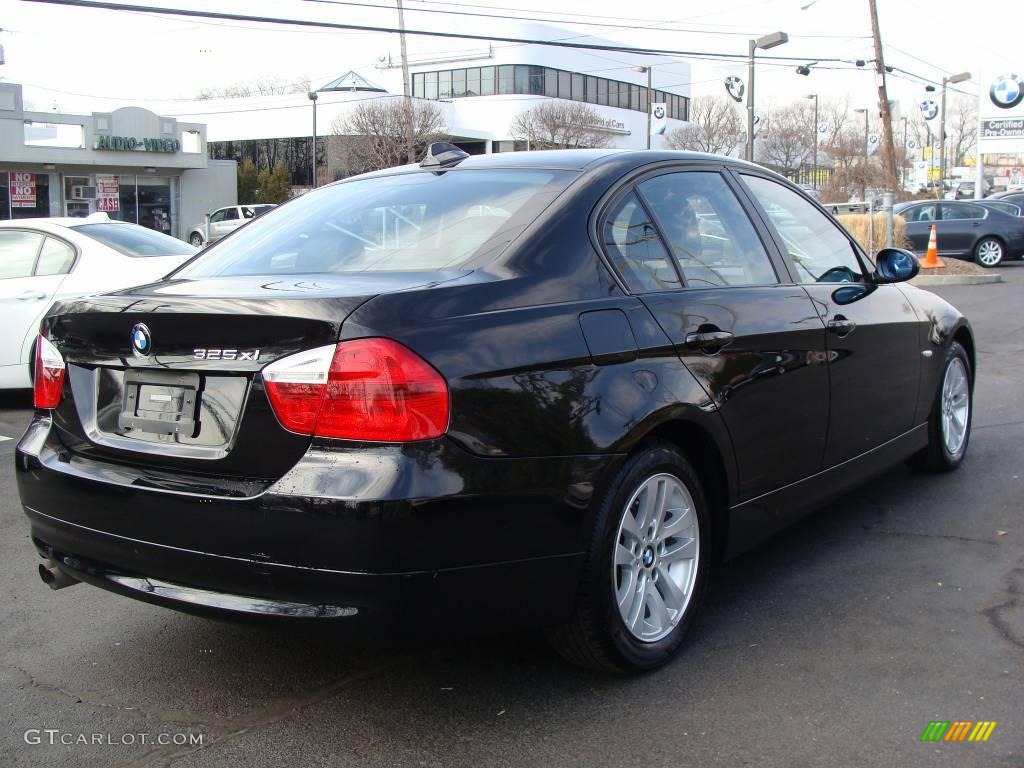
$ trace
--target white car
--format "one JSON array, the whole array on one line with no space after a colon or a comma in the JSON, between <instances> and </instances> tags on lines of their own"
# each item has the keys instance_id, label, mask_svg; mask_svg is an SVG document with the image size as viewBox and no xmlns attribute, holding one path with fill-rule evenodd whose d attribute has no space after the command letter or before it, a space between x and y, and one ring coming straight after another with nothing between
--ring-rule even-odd
<instances>
[{"instance_id":1,"label":"white car","mask_svg":"<svg viewBox=\"0 0 1024 768\"><path fill-rule=\"evenodd\" d=\"M41 319L55 301L144 284L158 279L177 267L196 253L196 249L179 240L134 224L111 220L104 212L84 218L43 218L0 221L0 328L0 389L30 387L34 345Z\"/></svg>"},{"instance_id":2,"label":"white car","mask_svg":"<svg viewBox=\"0 0 1024 768\"><path fill-rule=\"evenodd\" d=\"M190 231L188 238L189 243L198 248L218 240L253 219L273 208L274 204L252 204L227 206L216 210L210 215L208 239L205 230L205 223L201 223L194 227Z\"/></svg>"}]
</instances>

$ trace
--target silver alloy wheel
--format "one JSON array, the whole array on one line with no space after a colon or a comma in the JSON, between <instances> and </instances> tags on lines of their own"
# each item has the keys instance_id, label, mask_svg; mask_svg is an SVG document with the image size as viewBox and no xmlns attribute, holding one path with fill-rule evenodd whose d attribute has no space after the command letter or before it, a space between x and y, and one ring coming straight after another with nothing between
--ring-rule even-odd
<instances>
[{"instance_id":1,"label":"silver alloy wheel","mask_svg":"<svg viewBox=\"0 0 1024 768\"><path fill-rule=\"evenodd\" d=\"M190 238L190 244L196 247L201 247L203 243L201 236L197 234L193 234Z\"/></svg>"},{"instance_id":2,"label":"silver alloy wheel","mask_svg":"<svg viewBox=\"0 0 1024 768\"><path fill-rule=\"evenodd\" d=\"M986 266L994 266L1002 260L1003 254L1003 250L1002 246L998 241L992 240L986 240L978 246L977 257L979 262Z\"/></svg>"},{"instance_id":3,"label":"silver alloy wheel","mask_svg":"<svg viewBox=\"0 0 1024 768\"><path fill-rule=\"evenodd\" d=\"M692 497L682 482L673 475L661 473L646 479L631 496L624 509L616 537L612 569L612 582L620 615L626 627L635 638L644 642L656 642L669 634L684 616L694 590L700 554L699 531L697 513Z\"/></svg>"},{"instance_id":4,"label":"silver alloy wheel","mask_svg":"<svg viewBox=\"0 0 1024 768\"><path fill-rule=\"evenodd\" d=\"M966 438L970 404L969 383L965 366L958 357L954 357L946 369L944 377L941 398L941 422L944 445L949 455L955 457L962 449Z\"/></svg>"}]
</instances>

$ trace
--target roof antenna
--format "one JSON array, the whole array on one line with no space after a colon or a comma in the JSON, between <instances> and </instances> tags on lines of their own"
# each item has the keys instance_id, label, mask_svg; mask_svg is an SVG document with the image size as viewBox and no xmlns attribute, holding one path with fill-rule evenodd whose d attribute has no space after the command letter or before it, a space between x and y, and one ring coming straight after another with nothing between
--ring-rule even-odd
<instances>
[{"instance_id":1,"label":"roof antenna","mask_svg":"<svg viewBox=\"0 0 1024 768\"><path fill-rule=\"evenodd\" d=\"M420 164L420 168L436 168L440 167L445 168L454 166L470 156L467 152L448 142L436 142L429 145L427 153L425 157Z\"/></svg>"}]
</instances>

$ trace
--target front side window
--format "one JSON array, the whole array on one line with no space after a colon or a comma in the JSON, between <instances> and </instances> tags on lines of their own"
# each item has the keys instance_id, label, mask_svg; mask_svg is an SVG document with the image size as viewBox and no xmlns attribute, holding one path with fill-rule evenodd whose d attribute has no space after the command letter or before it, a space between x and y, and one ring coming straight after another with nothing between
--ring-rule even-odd
<instances>
[{"instance_id":1,"label":"front side window","mask_svg":"<svg viewBox=\"0 0 1024 768\"><path fill-rule=\"evenodd\" d=\"M450 170L440 174L417 172L357 180L323 188L274 209L209 248L202 257L188 264L178 275L186 278L249 275L277 275L397 271L432 271L457 268L479 255L500 253L576 176L566 171L513 169L495 170Z\"/></svg>"},{"instance_id":2,"label":"front side window","mask_svg":"<svg viewBox=\"0 0 1024 768\"><path fill-rule=\"evenodd\" d=\"M681 269L687 287L699 287L777 284L778 279L767 253L747 215L719 173L696 171L664 174L643 182L637 186L651 209Z\"/></svg>"},{"instance_id":3,"label":"front side window","mask_svg":"<svg viewBox=\"0 0 1024 768\"><path fill-rule=\"evenodd\" d=\"M625 280L631 291L642 292L681 288L679 277L650 217L634 193L629 193L612 208L603 226L602 238L607 253L613 264Z\"/></svg>"},{"instance_id":4,"label":"front side window","mask_svg":"<svg viewBox=\"0 0 1024 768\"><path fill-rule=\"evenodd\" d=\"M902 214L907 222L928 222L935 221L937 217L936 211L937 205L933 203L911 207Z\"/></svg>"},{"instance_id":5,"label":"front side window","mask_svg":"<svg viewBox=\"0 0 1024 768\"><path fill-rule=\"evenodd\" d=\"M0 230L0 280L27 277L32 276L33 268L43 240L43 235L39 233L19 230Z\"/></svg>"},{"instance_id":6,"label":"front side window","mask_svg":"<svg viewBox=\"0 0 1024 768\"><path fill-rule=\"evenodd\" d=\"M800 195L780 183L759 177L744 174L743 179L768 216L796 268L797 278L800 282L863 282L864 274L851 242L830 217L818 210Z\"/></svg>"},{"instance_id":7,"label":"front side window","mask_svg":"<svg viewBox=\"0 0 1024 768\"><path fill-rule=\"evenodd\" d=\"M216 223L220 222L224 220L228 210L232 209L221 209L213 213L210 218L210 223Z\"/></svg>"}]
</instances>

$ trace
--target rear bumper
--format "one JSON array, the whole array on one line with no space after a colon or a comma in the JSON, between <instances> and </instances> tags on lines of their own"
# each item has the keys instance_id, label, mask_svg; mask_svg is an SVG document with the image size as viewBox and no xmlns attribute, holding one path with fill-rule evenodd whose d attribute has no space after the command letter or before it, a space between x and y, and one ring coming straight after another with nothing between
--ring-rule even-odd
<instances>
[{"instance_id":1,"label":"rear bumper","mask_svg":"<svg viewBox=\"0 0 1024 768\"><path fill-rule=\"evenodd\" d=\"M257 496L212 495L209 477L189 491L188 479L74 456L63 448L46 418L37 418L16 449L17 485L37 549L79 579L135 598L191 612L317 618L425 621L457 613L482 623L546 622L557 619L574 599L591 521L590 502L599 479L620 456L485 459L470 455L445 439L411 446L312 447L289 473Z\"/></svg>"}]
</instances>

